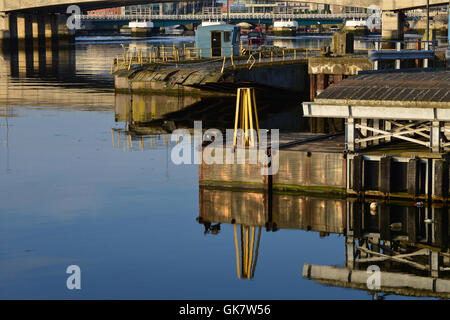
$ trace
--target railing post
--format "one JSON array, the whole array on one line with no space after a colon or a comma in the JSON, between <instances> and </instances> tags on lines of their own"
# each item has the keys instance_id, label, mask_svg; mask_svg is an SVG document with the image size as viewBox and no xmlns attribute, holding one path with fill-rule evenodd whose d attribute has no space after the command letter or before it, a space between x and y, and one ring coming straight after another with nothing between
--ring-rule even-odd
<instances>
[{"instance_id":1,"label":"railing post","mask_svg":"<svg viewBox=\"0 0 450 320\"><path fill-rule=\"evenodd\" d=\"M429 66L429 59L424 59L423 62L423 68L428 68ZM429 49L429 42L425 42L425 50L428 51Z\"/></svg>"},{"instance_id":2,"label":"railing post","mask_svg":"<svg viewBox=\"0 0 450 320\"><path fill-rule=\"evenodd\" d=\"M395 62L395 69L398 70L401 68L401 61L400 59L396 59ZM396 43L396 49L397 51L401 51L401 42L399 41L397 42Z\"/></svg>"}]
</instances>

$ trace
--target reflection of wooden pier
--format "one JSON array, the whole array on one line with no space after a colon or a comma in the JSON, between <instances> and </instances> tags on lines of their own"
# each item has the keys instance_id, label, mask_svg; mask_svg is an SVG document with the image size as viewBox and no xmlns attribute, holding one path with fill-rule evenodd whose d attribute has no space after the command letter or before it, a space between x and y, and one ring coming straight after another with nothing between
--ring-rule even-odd
<instances>
[{"instance_id":1,"label":"reflection of wooden pier","mask_svg":"<svg viewBox=\"0 0 450 320\"><path fill-rule=\"evenodd\" d=\"M436 206L420 208L414 207L393 206L382 204L376 209L370 209L368 204L356 202L347 202L347 228L345 233L346 259L345 268L305 264L303 268L303 276L308 279L312 279L322 284L372 291L412 296L421 296L445 298L450 298L450 255L448 234L450 226L449 221L449 212L447 207ZM368 290L367 280L370 275L366 270L371 265L378 265L381 271L381 287L374 290Z\"/></svg>"},{"instance_id":2,"label":"reflection of wooden pier","mask_svg":"<svg viewBox=\"0 0 450 320\"><path fill-rule=\"evenodd\" d=\"M381 271L381 289L376 292L404 295L450 298L450 261L449 238L450 221L448 208L438 205L419 207L402 202L380 202L375 208L364 202L325 198L318 198L288 194L262 192L234 191L223 189L200 188L200 219L201 223L232 224L235 230L235 245L237 249L238 276L241 276L242 259L248 256L249 251L238 251L243 245L251 246L251 236L249 241L247 235L255 234L256 229L263 227L268 231L283 232L284 228L318 232L321 237L331 233L340 234L345 237L345 267L323 266L304 264L303 276L323 284L370 291L367 286L367 280L370 274L365 271L369 265L378 265ZM242 225L241 246L238 243L239 236L237 225ZM264 254L259 248L259 255ZM253 273L246 273L252 277Z\"/></svg>"}]
</instances>

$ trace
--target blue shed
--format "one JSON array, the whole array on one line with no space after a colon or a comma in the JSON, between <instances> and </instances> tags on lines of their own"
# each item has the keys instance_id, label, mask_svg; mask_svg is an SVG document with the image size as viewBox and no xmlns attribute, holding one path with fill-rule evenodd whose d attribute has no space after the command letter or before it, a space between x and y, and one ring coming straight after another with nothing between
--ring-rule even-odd
<instances>
[{"instance_id":1,"label":"blue shed","mask_svg":"<svg viewBox=\"0 0 450 320\"><path fill-rule=\"evenodd\" d=\"M201 57L204 58L231 56L231 55L236 56L240 55L240 27L234 25L222 23L203 23L201 27L200 25L195 32L195 43L197 48L201 49Z\"/></svg>"}]
</instances>

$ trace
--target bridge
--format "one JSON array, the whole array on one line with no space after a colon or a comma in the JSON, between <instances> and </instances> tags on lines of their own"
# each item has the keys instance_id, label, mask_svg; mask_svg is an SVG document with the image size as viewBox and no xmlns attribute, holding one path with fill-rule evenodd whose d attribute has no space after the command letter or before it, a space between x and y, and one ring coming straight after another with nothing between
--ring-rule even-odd
<instances>
[{"instance_id":1,"label":"bridge","mask_svg":"<svg viewBox=\"0 0 450 320\"><path fill-rule=\"evenodd\" d=\"M104 8L148 3L175 2L175 0L62 0L0 0L0 46L3 47L10 44L10 40L42 38L49 39L70 39L71 33L67 27L67 10L70 5L78 5L82 11ZM383 22L382 38L388 40L401 40L403 37L404 16L402 11L410 9L425 7L428 3L432 6L448 4L448 1L440 0L361 0L357 1L351 0L293 0L299 2L303 2L344 6L366 8L376 6L383 10L382 16Z\"/></svg>"},{"instance_id":2,"label":"bridge","mask_svg":"<svg viewBox=\"0 0 450 320\"><path fill-rule=\"evenodd\" d=\"M28 11L46 11L51 12L64 13L66 8L71 5L77 5L84 10L133 5L139 4L169 2L176 2L176 0L106 0L104 1L98 0L14 0L0 0L0 12ZM353 7L368 8L375 5L384 11L393 11L424 7L427 5L427 0L361 0L357 1L351 0L294 0L294 2L302 2L333 5ZM431 6L448 4L448 1L440 0L428 0ZM285 2L280 0L273 0L276 2Z\"/></svg>"},{"instance_id":3,"label":"bridge","mask_svg":"<svg viewBox=\"0 0 450 320\"><path fill-rule=\"evenodd\" d=\"M346 19L367 19L371 14L363 13L322 14L284 14L262 13L229 13L222 13L220 14L184 14L170 15L166 14L162 15L158 14L146 15L79 15L76 17L85 22L115 22L146 21L151 21L158 27L172 25L196 23L200 23L203 21L230 21L234 23L244 22L255 23L263 23L270 24L278 20L294 20L299 22L299 25L312 25L320 23L321 25L342 23Z\"/></svg>"}]
</instances>

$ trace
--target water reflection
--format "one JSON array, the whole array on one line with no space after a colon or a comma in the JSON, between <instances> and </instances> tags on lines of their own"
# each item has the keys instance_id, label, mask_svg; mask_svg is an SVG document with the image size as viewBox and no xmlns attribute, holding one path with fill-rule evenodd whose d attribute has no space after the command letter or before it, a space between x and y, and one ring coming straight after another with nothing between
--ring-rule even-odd
<instances>
[{"instance_id":1,"label":"water reflection","mask_svg":"<svg viewBox=\"0 0 450 320\"><path fill-rule=\"evenodd\" d=\"M253 278L255 266L249 267L253 256L264 255L264 249L259 248L262 228L274 232L292 229L316 232L322 237L327 237L331 234L337 234L345 237L345 254L342 267L313 265L309 260L303 267L303 277L323 284L368 291L374 297L384 294L450 298L450 253L448 248L449 212L447 207L438 205L418 207L410 203L379 203L376 209L370 209L370 203L349 200L318 198L294 195L276 194L270 195L266 192L251 192L210 189L202 186L199 191L200 201L198 222L204 225L233 225L236 254L237 274L239 278ZM378 265L381 271L382 284L380 290L369 290L366 283L369 275L365 270L371 265ZM254 254L255 230L259 230L257 238L256 252ZM239 236L238 227L241 231Z\"/></svg>"}]
</instances>

